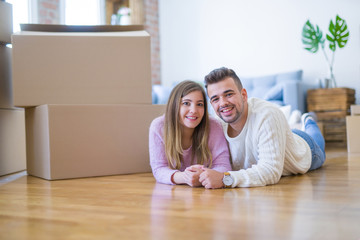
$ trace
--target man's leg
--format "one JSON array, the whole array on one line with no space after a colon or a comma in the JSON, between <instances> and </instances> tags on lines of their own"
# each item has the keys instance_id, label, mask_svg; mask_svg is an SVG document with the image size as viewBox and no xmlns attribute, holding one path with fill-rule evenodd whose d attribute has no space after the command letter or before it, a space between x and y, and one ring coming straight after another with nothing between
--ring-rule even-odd
<instances>
[{"instance_id":1,"label":"man's leg","mask_svg":"<svg viewBox=\"0 0 360 240\"><path fill-rule=\"evenodd\" d=\"M317 124L314 118L315 118L314 114L310 114L306 113L307 114L303 114L302 119L304 127L304 131L302 131L295 129L292 131L302 137L308 144L310 146L312 154L312 162L311 166L309 170L313 170L318 168L322 166L325 161L325 141Z\"/></svg>"},{"instance_id":2,"label":"man's leg","mask_svg":"<svg viewBox=\"0 0 360 240\"><path fill-rule=\"evenodd\" d=\"M319 146L324 153L325 151L325 141L317 124L315 120L311 118L307 118L309 119L306 119L304 124L305 128L304 132L305 132L314 139L314 140Z\"/></svg>"}]
</instances>

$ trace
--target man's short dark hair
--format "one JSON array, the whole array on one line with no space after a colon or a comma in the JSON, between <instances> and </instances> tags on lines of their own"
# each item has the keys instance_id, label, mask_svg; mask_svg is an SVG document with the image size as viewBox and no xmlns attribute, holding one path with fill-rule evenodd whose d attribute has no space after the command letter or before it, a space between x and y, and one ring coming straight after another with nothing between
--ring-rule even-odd
<instances>
[{"instance_id":1,"label":"man's short dark hair","mask_svg":"<svg viewBox=\"0 0 360 240\"><path fill-rule=\"evenodd\" d=\"M207 89L208 85L210 85L219 82L226 79L226 78L230 77L233 79L239 90L241 90L243 87L239 77L236 74L233 70L225 67L220 67L222 68L215 69L205 76L205 86Z\"/></svg>"}]
</instances>

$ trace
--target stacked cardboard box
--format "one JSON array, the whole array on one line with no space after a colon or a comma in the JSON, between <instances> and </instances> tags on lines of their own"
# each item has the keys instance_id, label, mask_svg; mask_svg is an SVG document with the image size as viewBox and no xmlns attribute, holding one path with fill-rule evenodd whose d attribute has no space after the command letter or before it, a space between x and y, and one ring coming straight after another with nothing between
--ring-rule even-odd
<instances>
[{"instance_id":1,"label":"stacked cardboard box","mask_svg":"<svg viewBox=\"0 0 360 240\"><path fill-rule=\"evenodd\" d=\"M328 88L326 89L312 89L307 91L307 97L308 111L312 111L316 112L319 122L322 123L324 136L326 142L326 146L331 147L346 147L347 142L346 133L346 116L350 114L350 105L355 103L355 90L348 88Z\"/></svg>"},{"instance_id":2,"label":"stacked cardboard box","mask_svg":"<svg viewBox=\"0 0 360 240\"><path fill-rule=\"evenodd\" d=\"M102 32L100 27L94 27L91 32L67 31L61 26L62 32L57 32L60 26L48 26L48 32L42 24L42 31L23 31L12 36L13 46L13 87L14 105L26 108L27 170L29 174L50 180L143 172L150 172L148 152L148 131L151 121L164 112L164 105L151 105L150 41L150 35L143 30Z\"/></svg>"},{"instance_id":3,"label":"stacked cardboard box","mask_svg":"<svg viewBox=\"0 0 360 240\"><path fill-rule=\"evenodd\" d=\"M13 31L12 9L12 5L8 3L1 1L0 2L0 42L6 43L10 43L11 41L11 35Z\"/></svg>"},{"instance_id":4,"label":"stacked cardboard box","mask_svg":"<svg viewBox=\"0 0 360 240\"><path fill-rule=\"evenodd\" d=\"M11 43L11 36L13 27L12 20L12 5L2 1L0 3L0 176L24 170L26 167L25 144L25 135L24 110L15 108L12 101L11 78L11 63L12 49L6 46Z\"/></svg>"},{"instance_id":5,"label":"stacked cardboard box","mask_svg":"<svg viewBox=\"0 0 360 240\"><path fill-rule=\"evenodd\" d=\"M0 176L9 174L20 171L25 170L26 166L25 139L25 132L24 109L0 109Z\"/></svg>"},{"instance_id":6,"label":"stacked cardboard box","mask_svg":"<svg viewBox=\"0 0 360 240\"><path fill-rule=\"evenodd\" d=\"M351 105L351 116L347 116L346 118L347 132L347 148L349 153L360 153L360 105Z\"/></svg>"}]
</instances>

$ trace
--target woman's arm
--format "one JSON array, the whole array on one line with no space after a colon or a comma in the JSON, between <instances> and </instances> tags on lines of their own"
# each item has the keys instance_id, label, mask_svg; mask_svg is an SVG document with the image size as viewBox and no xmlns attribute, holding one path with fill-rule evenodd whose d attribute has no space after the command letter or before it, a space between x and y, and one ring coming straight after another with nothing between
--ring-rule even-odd
<instances>
[{"instance_id":1,"label":"woman's arm","mask_svg":"<svg viewBox=\"0 0 360 240\"><path fill-rule=\"evenodd\" d=\"M186 184L193 187L200 186L202 185L199 181L199 176L203 170L198 169L196 170L190 170L180 171L176 169L169 169L168 163L165 152L165 147L162 135L163 122L160 117L154 120L150 126L149 135L149 147L150 163L152 170L154 176L157 182L167 184Z\"/></svg>"},{"instance_id":2,"label":"woman's arm","mask_svg":"<svg viewBox=\"0 0 360 240\"><path fill-rule=\"evenodd\" d=\"M157 182L167 184L175 184L171 180L172 175L179 170L171 169L169 168L167 159L165 153L165 147L162 135L163 119L164 118L160 117L153 120L150 127L149 132L149 151L150 163L152 170L152 172Z\"/></svg>"},{"instance_id":3,"label":"woman's arm","mask_svg":"<svg viewBox=\"0 0 360 240\"><path fill-rule=\"evenodd\" d=\"M214 118L210 118L210 125L209 144L209 148L212 154L212 159L213 157L211 169L213 169L220 172L224 172L231 171L232 169L230 162L230 155L228 145L225 137L223 131L221 124L215 119Z\"/></svg>"},{"instance_id":4,"label":"woman's arm","mask_svg":"<svg viewBox=\"0 0 360 240\"><path fill-rule=\"evenodd\" d=\"M174 184L186 184L193 187L198 187L203 185L199 182L199 180L200 174L204 171L201 169L194 170L186 169L184 172L178 171L173 174L171 179Z\"/></svg>"}]
</instances>

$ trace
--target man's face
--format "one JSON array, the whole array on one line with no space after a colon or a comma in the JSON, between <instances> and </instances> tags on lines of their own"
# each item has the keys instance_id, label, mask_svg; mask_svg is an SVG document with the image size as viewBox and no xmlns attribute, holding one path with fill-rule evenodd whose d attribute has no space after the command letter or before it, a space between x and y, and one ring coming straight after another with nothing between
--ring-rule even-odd
<instances>
[{"instance_id":1,"label":"man's face","mask_svg":"<svg viewBox=\"0 0 360 240\"><path fill-rule=\"evenodd\" d=\"M239 90L234 81L230 76L221 81L207 86L207 90L209 98L210 98L210 102L214 110L221 119L230 124L235 124L245 117L243 113L244 109L247 99L247 94L245 89Z\"/></svg>"}]
</instances>

